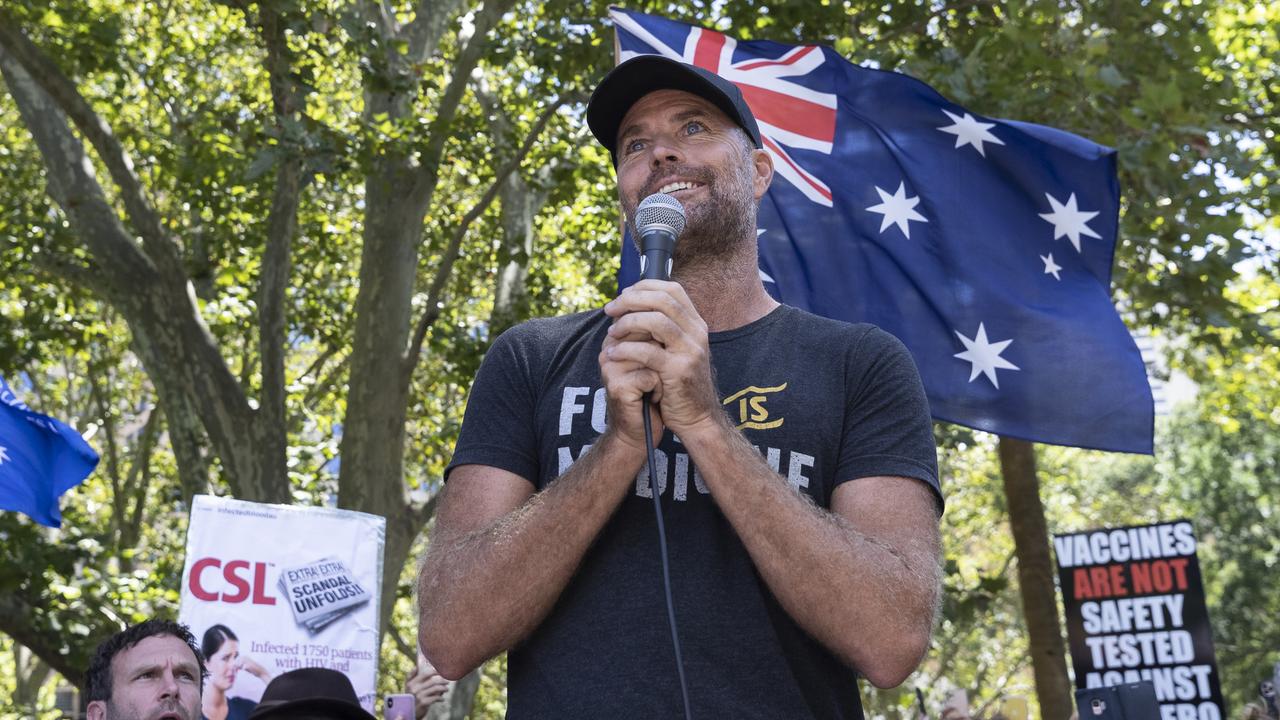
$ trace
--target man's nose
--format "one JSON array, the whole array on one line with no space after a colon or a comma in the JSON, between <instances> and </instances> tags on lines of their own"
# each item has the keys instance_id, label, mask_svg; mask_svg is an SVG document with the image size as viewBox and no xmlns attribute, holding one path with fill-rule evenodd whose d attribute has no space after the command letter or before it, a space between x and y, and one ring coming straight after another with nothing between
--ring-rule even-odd
<instances>
[{"instance_id":1,"label":"man's nose","mask_svg":"<svg viewBox=\"0 0 1280 720\"><path fill-rule=\"evenodd\" d=\"M680 162L683 158L683 153L678 144L674 140L664 137L655 140L651 149L651 163L655 168L665 162Z\"/></svg>"},{"instance_id":2,"label":"man's nose","mask_svg":"<svg viewBox=\"0 0 1280 720\"><path fill-rule=\"evenodd\" d=\"M179 692L179 685L175 673L171 671L164 671L161 677L161 687L162 697L170 696L175 698Z\"/></svg>"}]
</instances>

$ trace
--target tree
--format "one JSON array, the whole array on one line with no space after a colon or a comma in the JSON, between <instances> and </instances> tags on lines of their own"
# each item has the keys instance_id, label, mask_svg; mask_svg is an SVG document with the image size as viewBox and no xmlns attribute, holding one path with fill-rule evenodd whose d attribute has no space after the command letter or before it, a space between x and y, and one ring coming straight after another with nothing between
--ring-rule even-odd
<instances>
[{"instance_id":1,"label":"tree","mask_svg":"<svg viewBox=\"0 0 1280 720\"><path fill-rule=\"evenodd\" d=\"M571 95L590 43L553 13L538 20L542 36L564 44L520 59L522 91L489 114L504 117L507 148L499 162L488 156L482 111L469 92L474 74L489 73L505 84L498 36L519 31L513 0L481 3L356 3L347 9L309 2L173 3L160 7L110 3L18 3L0 15L0 68L19 122L10 123L7 158L31 185L17 188L4 224L26 235L9 239L21 270L56 303L60 293L89 294L144 367L157 410L138 452L150 452L162 416L185 502L195 493L224 487L237 497L274 503L321 495L325 465L338 449L337 504L388 517L387 565L402 568L433 506L429 493L410 498L403 465L408 438L431 435L428 462L416 463L409 482L432 487L451 440L465 386L488 334L469 298L490 295L494 247L485 239L463 245L504 184L519 168ZM71 678L94 640L119 625L120 618L92 625L74 649L56 635L57 621L29 623L53 613L40 602L47 584L27 583L0 611L0 627ZM146 492L113 486L123 547L138 538ZM384 617L396 599L397 572L386 573ZM53 552L35 528L15 523L37 550ZM43 176L55 206L32 193ZM108 431L108 465L116 466L115 433ZM553 77L536 64L555 60L559 75ZM342 266L359 251L358 274ZM294 470L299 460L317 461L312 471ZM414 393L415 377L431 386Z\"/></svg>"}]
</instances>

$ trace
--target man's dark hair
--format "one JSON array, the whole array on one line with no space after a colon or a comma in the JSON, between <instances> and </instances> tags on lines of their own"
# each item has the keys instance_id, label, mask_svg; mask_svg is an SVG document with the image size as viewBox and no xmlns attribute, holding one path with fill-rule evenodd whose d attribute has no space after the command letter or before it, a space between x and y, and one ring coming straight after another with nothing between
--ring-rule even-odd
<instances>
[{"instance_id":1,"label":"man's dark hair","mask_svg":"<svg viewBox=\"0 0 1280 720\"><path fill-rule=\"evenodd\" d=\"M130 649L148 637L169 635L180 639L192 650L197 662L202 683L207 674L204 658L196 646L195 638L186 626L170 620L148 619L113 635L98 645L88 667L85 684L88 702L111 700L112 688L111 664L117 653Z\"/></svg>"}]
</instances>

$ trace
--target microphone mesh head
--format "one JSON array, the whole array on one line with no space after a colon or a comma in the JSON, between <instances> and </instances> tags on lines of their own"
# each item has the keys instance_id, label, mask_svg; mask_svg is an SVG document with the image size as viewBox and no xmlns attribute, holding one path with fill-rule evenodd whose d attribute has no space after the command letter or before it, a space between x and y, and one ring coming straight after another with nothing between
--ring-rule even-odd
<instances>
[{"instance_id":1,"label":"microphone mesh head","mask_svg":"<svg viewBox=\"0 0 1280 720\"><path fill-rule=\"evenodd\" d=\"M642 237L650 226L659 225L670 227L677 238L681 234L685 226L686 220L683 208L679 201L670 195L661 193L655 193L643 199L639 204L636 212L635 225L638 232Z\"/></svg>"}]
</instances>

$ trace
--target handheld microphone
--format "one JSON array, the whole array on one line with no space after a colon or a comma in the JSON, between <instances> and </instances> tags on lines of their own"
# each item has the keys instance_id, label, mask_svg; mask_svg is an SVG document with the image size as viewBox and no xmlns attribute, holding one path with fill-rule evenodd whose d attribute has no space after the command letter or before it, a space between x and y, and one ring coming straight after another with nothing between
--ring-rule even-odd
<instances>
[{"instance_id":1,"label":"handheld microphone","mask_svg":"<svg viewBox=\"0 0 1280 720\"><path fill-rule=\"evenodd\" d=\"M642 200L637 207L635 222L639 238L641 256L640 279L668 280L671 274L673 250L676 240L684 229L686 220L683 208L679 201L667 194L655 193Z\"/></svg>"},{"instance_id":2,"label":"handheld microphone","mask_svg":"<svg viewBox=\"0 0 1280 720\"><path fill-rule=\"evenodd\" d=\"M684 229L686 221L684 210L679 201L667 194L657 193L647 197L638 204L634 224L640 236L639 241L641 256L640 279L669 280L672 266L672 256L676 239ZM642 402L643 425L647 441L647 467L657 526L665 599L683 705L685 720L692 720L691 709L672 596L665 528L656 471L653 430L650 417L651 393L645 393Z\"/></svg>"}]
</instances>

